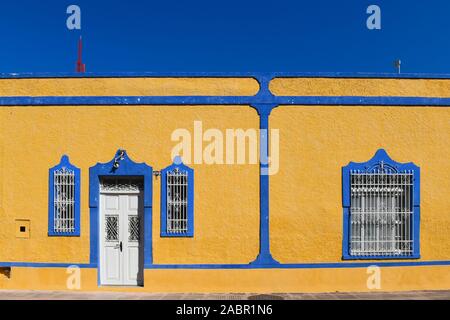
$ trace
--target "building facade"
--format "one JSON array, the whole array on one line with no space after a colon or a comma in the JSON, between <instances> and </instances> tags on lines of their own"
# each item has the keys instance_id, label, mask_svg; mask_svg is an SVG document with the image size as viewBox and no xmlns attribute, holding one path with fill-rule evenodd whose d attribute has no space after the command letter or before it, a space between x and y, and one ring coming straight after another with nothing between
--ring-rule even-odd
<instances>
[{"instance_id":1,"label":"building facade","mask_svg":"<svg viewBox=\"0 0 450 320\"><path fill-rule=\"evenodd\" d=\"M399 75L395 77L365 74L148 74L37 75L3 75L0 84L0 289L105 290L166 292L304 292L424 290L450 289L450 78L433 75Z\"/></svg>"}]
</instances>

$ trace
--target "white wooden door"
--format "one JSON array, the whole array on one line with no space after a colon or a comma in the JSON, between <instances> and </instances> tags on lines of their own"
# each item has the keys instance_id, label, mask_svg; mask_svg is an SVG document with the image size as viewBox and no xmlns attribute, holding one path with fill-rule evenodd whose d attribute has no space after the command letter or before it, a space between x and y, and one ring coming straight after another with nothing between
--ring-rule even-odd
<instances>
[{"instance_id":1,"label":"white wooden door","mask_svg":"<svg viewBox=\"0 0 450 320\"><path fill-rule=\"evenodd\" d=\"M100 196L100 206L101 218L100 229L101 243L100 256L101 254L100 274L101 284L106 285L142 285L143 277L143 248L141 244L143 223L142 222L142 195L139 193L131 193L102 193Z\"/></svg>"}]
</instances>

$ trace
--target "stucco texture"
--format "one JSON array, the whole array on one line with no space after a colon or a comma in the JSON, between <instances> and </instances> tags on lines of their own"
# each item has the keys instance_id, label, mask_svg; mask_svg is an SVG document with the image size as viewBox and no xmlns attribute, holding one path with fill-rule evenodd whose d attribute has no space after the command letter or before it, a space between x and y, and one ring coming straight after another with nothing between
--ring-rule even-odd
<instances>
[{"instance_id":1,"label":"stucco texture","mask_svg":"<svg viewBox=\"0 0 450 320\"><path fill-rule=\"evenodd\" d=\"M97 163L110 161L118 149L125 149L132 160L146 163L158 171L171 164L170 154L175 143L170 138L174 129L185 128L192 132L194 121L203 121L203 130L214 128L219 130L260 128L257 112L248 106L2 106L0 111L0 262L89 263L89 168ZM397 162L413 162L421 168L421 194L420 261L449 260L450 256L450 146L450 109L445 107L281 106L271 111L270 128L280 130L279 173L270 176L270 242L272 254L280 263L342 262L342 194L341 168L351 161L362 162L369 160L382 147ZM254 260L259 250L259 215L260 211L259 168L257 164L237 165L211 165L189 164L195 171L195 230L193 238L160 238L160 178L153 177L153 263L158 264L246 264ZM366 268L300 269L245 269L199 270L185 269L145 270L145 288L118 288L113 290L211 292L366 291ZM255 79L120 78L71 79L0 79L0 96L122 96L254 95L259 89ZM270 88L275 95L298 95L450 97L450 80L400 79L348 79L297 78L272 80ZM81 169L81 237L48 237L48 169L59 163L62 154L68 154L71 162ZM448 289L450 285L448 267L413 267L382 268L382 290L405 290ZM0 273L0 287L19 289L65 289L67 276L64 268L13 268L10 280ZM97 286L97 269L82 269L83 290L107 290ZM30 219L30 239L16 238L15 219Z\"/></svg>"},{"instance_id":2,"label":"stucco texture","mask_svg":"<svg viewBox=\"0 0 450 320\"><path fill-rule=\"evenodd\" d=\"M450 203L449 199L450 181L450 109L434 107L330 107L282 106L272 111L270 128L280 130L280 168L278 174L270 177L270 215L271 249L273 256L281 262L318 262L341 261L343 225L341 167L347 165L350 161L364 162L372 158L378 149L384 148L396 162L413 162L421 168L421 225L420 248L422 260L447 260L450 256L449 236L450 232Z\"/></svg>"},{"instance_id":3,"label":"stucco texture","mask_svg":"<svg viewBox=\"0 0 450 320\"><path fill-rule=\"evenodd\" d=\"M450 287L450 274L447 267L432 266L424 267L415 267L389 267L379 269L380 287L376 289L369 289L367 285L369 275L366 268L301 269L259 269L209 270L175 269L145 270L144 275L145 287L97 286L97 269L80 269L80 291L121 291L144 292L185 292L189 293L198 292L248 292L271 293L302 292L356 292L379 291L433 290L444 290ZM4 289L51 290L68 290L67 283L71 276L65 268L13 268L10 278L0 275L0 288Z\"/></svg>"},{"instance_id":4,"label":"stucco texture","mask_svg":"<svg viewBox=\"0 0 450 320\"><path fill-rule=\"evenodd\" d=\"M450 80L444 79L367 79L363 78L359 79L342 78L338 79L334 78L275 78L270 83L269 88L274 95L281 96L398 96L421 97L450 97Z\"/></svg>"},{"instance_id":5,"label":"stucco texture","mask_svg":"<svg viewBox=\"0 0 450 320\"><path fill-rule=\"evenodd\" d=\"M225 128L257 128L259 124L257 114L251 107L216 106L212 107L198 106L158 107L131 106L127 107L104 106L100 107L73 106L69 107L0 107L1 121L1 188L0 261L51 262L81 263L89 261L89 208L88 204L89 168L99 162L109 162L119 148L126 149L131 159L137 162L145 162L157 171L171 164L171 151L177 142L171 141L171 133L177 128L186 128L192 131L194 120L203 121L203 129L217 128L225 132ZM160 218L160 178L153 178L153 251L155 263L247 263L253 260L258 253L259 217L259 190L257 183L259 176L258 165L202 165L190 164L195 171L195 234L193 238L159 238ZM59 163L62 154L68 154L71 162L81 169L81 237L48 237L48 169ZM15 238L14 219L31 219L31 239Z\"/></svg>"},{"instance_id":6,"label":"stucco texture","mask_svg":"<svg viewBox=\"0 0 450 320\"><path fill-rule=\"evenodd\" d=\"M193 95L204 96L208 95L231 96L251 96L256 94L259 89L259 84L255 79L249 78L172 78L162 77L160 78L59 78L37 79L0 79L0 96L186 96Z\"/></svg>"}]
</instances>

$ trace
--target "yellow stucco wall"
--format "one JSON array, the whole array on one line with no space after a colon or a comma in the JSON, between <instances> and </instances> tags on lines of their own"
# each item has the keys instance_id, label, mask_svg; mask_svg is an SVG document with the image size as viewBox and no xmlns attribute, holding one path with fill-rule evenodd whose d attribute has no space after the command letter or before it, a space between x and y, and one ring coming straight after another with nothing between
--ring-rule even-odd
<instances>
[{"instance_id":1,"label":"yellow stucco wall","mask_svg":"<svg viewBox=\"0 0 450 320\"><path fill-rule=\"evenodd\" d=\"M82 263L89 263L89 168L99 162L109 162L118 148L123 148L135 162L146 162L157 171L171 164L170 152L175 143L170 140L171 133L178 128L193 130L193 121L203 121L203 129L259 128L259 121L256 111L246 106L7 106L0 109L0 261ZM383 148L398 162L413 162L421 167L421 261L450 260L450 202L447 197L450 190L450 109L435 107L406 107L280 106L271 112L269 127L280 130L280 172L270 177L270 233L272 254L279 262L287 263L342 262L342 224L341 167L352 161L361 162L369 160L378 148ZM158 264L247 264L257 256L259 247L259 170L257 165L189 165L195 169L195 238L160 238L160 178L153 180L153 261ZM303 291L366 291L366 268L332 269L145 270L145 288L122 288L117 290L217 292L241 291L270 292ZM197 95L253 95L259 89L255 79L198 79L99 78L91 79L0 79L0 96ZM450 80L366 79L338 79L303 78L299 79L275 79L269 88L277 95L334 95L447 97L450 91ZM70 161L81 169L81 236L72 238L48 237L48 168L58 163L62 154L69 155ZM450 289L449 267L416 267L383 268L383 290ZM64 268L13 268L10 279L0 274L0 288L64 289L67 276ZM97 287L97 272L93 269L82 269L83 290L112 290ZM31 239L21 239L15 237L15 219L31 219Z\"/></svg>"},{"instance_id":2,"label":"yellow stucco wall","mask_svg":"<svg viewBox=\"0 0 450 320\"><path fill-rule=\"evenodd\" d=\"M248 107L219 106L211 107L200 106L190 107L145 107L141 106L119 107L14 107L0 108L2 151L1 183L3 192L1 196L0 261L55 262L89 262L89 208L88 201L89 179L89 168L99 162L109 162L119 148L124 148L135 162L145 162L157 171L173 163L170 158L171 150L176 143L171 141L171 133L178 128L192 129L195 120L202 120L204 130L211 128L254 128L259 124L256 112ZM159 238L160 214L160 179L154 179L153 212L153 241L154 263L247 263L253 260L258 252L259 202L259 189L255 186L259 173L257 165L212 166L191 164L195 171L195 238ZM63 153L69 155L70 161L81 169L81 238L47 237L48 215L48 168L58 164ZM14 231L14 219L31 219L31 239L16 239Z\"/></svg>"},{"instance_id":3,"label":"yellow stucco wall","mask_svg":"<svg viewBox=\"0 0 450 320\"><path fill-rule=\"evenodd\" d=\"M398 96L421 97L450 97L450 81L446 79L386 79L326 78L276 78L271 81L269 88L274 95L281 96L379 96Z\"/></svg>"},{"instance_id":4,"label":"yellow stucco wall","mask_svg":"<svg viewBox=\"0 0 450 320\"><path fill-rule=\"evenodd\" d=\"M163 78L70 78L26 79L0 79L0 96L146 96L183 96L196 95L200 96L211 95L233 96L234 95L251 96L256 94L259 89L259 84L255 79L249 78L172 78L161 77Z\"/></svg>"},{"instance_id":5,"label":"yellow stucco wall","mask_svg":"<svg viewBox=\"0 0 450 320\"><path fill-rule=\"evenodd\" d=\"M249 292L274 293L297 292L357 292L380 291L439 290L449 289L450 284L450 274L448 266L444 267L434 266L418 266L414 267L388 267L380 269L380 289L368 289L367 283L368 275L366 268L301 269L258 269L208 270L174 269L144 270L144 287L131 287L97 286L97 269L80 269L80 291L123 291L146 292L214 292L224 293L231 292ZM65 268L17 268L12 269L10 278L0 275L0 289L68 290L67 282L73 284Z\"/></svg>"},{"instance_id":6,"label":"yellow stucco wall","mask_svg":"<svg viewBox=\"0 0 450 320\"><path fill-rule=\"evenodd\" d=\"M413 162L421 168L421 255L423 260L447 260L450 256L450 215L446 214L450 209L449 193L450 183L450 109L435 107L328 107L324 106L306 107L281 106L271 112L271 127L280 129L280 168L278 173L270 178L270 223L272 254L282 262L311 262L340 261L342 254L342 192L341 167L347 165L350 161L361 162L368 161L379 148L384 148L393 159L399 162Z\"/></svg>"}]
</instances>

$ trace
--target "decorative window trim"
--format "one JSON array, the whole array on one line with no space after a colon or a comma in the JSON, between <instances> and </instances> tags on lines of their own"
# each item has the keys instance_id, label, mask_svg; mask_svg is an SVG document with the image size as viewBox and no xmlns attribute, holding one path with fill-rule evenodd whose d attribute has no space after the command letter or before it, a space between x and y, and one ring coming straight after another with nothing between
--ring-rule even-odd
<instances>
[{"instance_id":1,"label":"decorative window trim","mask_svg":"<svg viewBox=\"0 0 450 320\"><path fill-rule=\"evenodd\" d=\"M369 161L361 163L350 162L347 166L342 167L342 190L343 212L343 260L357 259L359 260L368 259L416 259L420 258L420 168L413 163L399 163L391 159L384 149L379 149ZM411 236L413 243L412 254L408 255L376 255L358 256L350 254L350 228L351 188L351 172L358 171L362 173L373 173L378 171L376 170L381 170L385 172L401 172L408 171L413 173L413 188L411 205L413 210L412 219Z\"/></svg>"},{"instance_id":2,"label":"decorative window trim","mask_svg":"<svg viewBox=\"0 0 450 320\"><path fill-rule=\"evenodd\" d=\"M160 237L194 237L194 170L187 166L182 163L181 158L176 157L173 164L161 170L161 224ZM167 185L167 173L175 170L183 171L187 173L187 184L188 182L187 190L187 231L182 233L173 233L167 231Z\"/></svg>"},{"instance_id":3,"label":"decorative window trim","mask_svg":"<svg viewBox=\"0 0 450 320\"><path fill-rule=\"evenodd\" d=\"M63 155L61 159L59 164L49 169L49 183L48 218L48 236L80 236L80 169L71 164L67 155ZM64 168L71 169L74 173L74 232L55 232L54 209L54 177L55 171L63 169Z\"/></svg>"}]
</instances>

